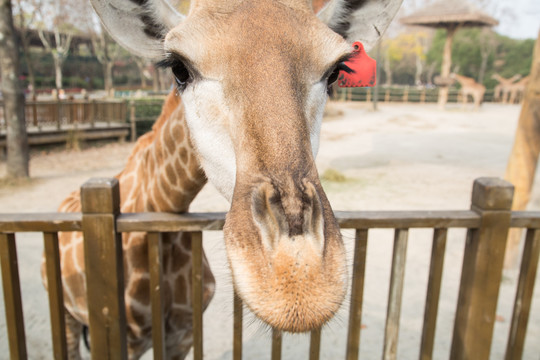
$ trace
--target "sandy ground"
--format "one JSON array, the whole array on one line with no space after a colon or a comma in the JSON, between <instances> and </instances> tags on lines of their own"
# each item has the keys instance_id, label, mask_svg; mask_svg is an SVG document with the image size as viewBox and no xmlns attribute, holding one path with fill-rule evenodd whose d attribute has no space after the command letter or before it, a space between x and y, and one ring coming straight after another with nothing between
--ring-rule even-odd
<instances>
[{"instance_id":1,"label":"sandy ground","mask_svg":"<svg viewBox=\"0 0 540 360\"><path fill-rule=\"evenodd\" d=\"M341 104L332 104L333 109L343 111L342 116L332 117L323 122L320 151L317 161L321 175L328 169L336 170L348 177L346 182L325 182L324 185L334 210L378 210L469 209L473 179L484 176L503 177L519 113L520 107L486 104L477 112L456 107L441 111L434 105L381 105L379 111L374 112L365 104ZM104 177L116 174L122 167L131 149L132 144L111 144L78 152L63 151L33 154L31 165L32 180L25 184L3 185L0 189L0 212L53 212L63 198L91 177ZM380 358L382 352L393 238L392 230L371 230L368 251L362 338L360 358L369 359ZM432 236L431 230L410 230L398 352L398 359L418 359ZM43 244L39 234L21 234L17 239L29 357L33 359L51 359L47 298L39 277L40 260ZM205 249L218 282L216 296L205 314L205 359L228 359L232 357L232 288L221 232L205 233ZM446 359L449 355L464 245L464 231L457 229L449 232L435 346L435 359ZM516 284L517 270L505 271L500 296L491 359L503 359ZM271 332L251 315L245 314L244 359L270 359ZM323 331L321 359L342 358L345 352L348 307L346 303L338 315ZM540 304L540 286L537 279L525 351L524 359L537 359L540 347ZM212 186L207 186L194 201L191 211L226 211L228 205ZM286 335L283 342L283 359L307 358L310 337L305 335ZM0 314L0 359L9 358L3 310ZM351 263L353 233L346 231L344 237ZM534 192L530 209L540 209L540 195ZM5 164L0 162L0 177L5 173Z\"/></svg>"}]
</instances>

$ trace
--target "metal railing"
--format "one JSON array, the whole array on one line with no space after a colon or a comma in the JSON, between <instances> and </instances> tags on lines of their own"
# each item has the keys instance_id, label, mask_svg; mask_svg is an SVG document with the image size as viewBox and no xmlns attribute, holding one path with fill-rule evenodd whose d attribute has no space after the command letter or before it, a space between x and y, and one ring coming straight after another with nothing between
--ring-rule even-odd
<instances>
[{"instance_id":1,"label":"metal railing","mask_svg":"<svg viewBox=\"0 0 540 360\"><path fill-rule=\"evenodd\" d=\"M405 211L335 212L336 217L342 229L355 229L354 258L346 356L348 360L357 359L359 353L365 271L369 230L377 228L394 229L394 242L384 339L383 359L396 359L405 265L409 229L418 228L434 229L419 359L432 359L448 228L466 228L467 232L450 358L457 359L488 359L490 353L507 236L509 228L522 228L527 230L505 359L511 360L522 357L540 250L540 212L510 212L514 187L500 179L482 178L474 182L470 211ZM59 260L58 231L82 231L85 238L85 254L92 353L92 359L126 359L126 335L121 232L145 231L149 233L149 261L151 289L161 289L161 233L177 231L191 232L193 260L192 276L194 359L203 359L202 252L203 231L223 229L225 213L193 213L181 215L156 213L120 214L119 185L115 178L88 181L81 189L82 213L22 214L0 214L0 252L11 359L26 359L26 348L18 272L15 232L42 232L44 236L54 358L67 358L62 287ZM151 291L154 359L165 359L163 304L163 294L159 291ZM242 359L242 302L234 295L233 359ZM320 329L311 332L309 359L319 359L321 343ZM278 331L272 331L272 359L280 359L282 334ZM108 273L106 279L98 274Z\"/></svg>"}]
</instances>

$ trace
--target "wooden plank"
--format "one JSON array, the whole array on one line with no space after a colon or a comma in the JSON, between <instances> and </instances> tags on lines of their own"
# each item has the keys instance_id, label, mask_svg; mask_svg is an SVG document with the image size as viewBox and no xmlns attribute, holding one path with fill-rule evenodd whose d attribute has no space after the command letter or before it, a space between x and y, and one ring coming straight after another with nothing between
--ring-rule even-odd
<instances>
[{"instance_id":1,"label":"wooden plank","mask_svg":"<svg viewBox=\"0 0 540 360\"><path fill-rule=\"evenodd\" d=\"M532 300L537 270L540 254L540 230L535 230L529 229L526 236L520 270L509 336L506 350L505 359L508 360L521 359L523 354L523 350Z\"/></svg>"},{"instance_id":2,"label":"wooden plank","mask_svg":"<svg viewBox=\"0 0 540 360\"><path fill-rule=\"evenodd\" d=\"M499 291L508 231L510 224L510 210L513 194L513 186L504 180L489 178L481 178L474 181L471 207L481 215L481 223L479 228L469 230L467 235L455 321L454 326L450 358L454 360L469 359L474 353L474 359L485 360L489 359Z\"/></svg>"},{"instance_id":3,"label":"wooden plank","mask_svg":"<svg viewBox=\"0 0 540 360\"><path fill-rule=\"evenodd\" d=\"M18 214L14 213L12 214L0 214L0 232L48 232L71 231L82 231L82 213L20 213Z\"/></svg>"},{"instance_id":4,"label":"wooden plank","mask_svg":"<svg viewBox=\"0 0 540 360\"><path fill-rule=\"evenodd\" d=\"M441 228L458 227L467 228L478 227L480 218L474 211L467 210L463 211L392 211L334 212L341 228ZM226 213L200 213L178 214L152 213L142 214L122 214L118 219L118 230L122 232L139 231L189 231L212 230L221 230L225 220Z\"/></svg>"},{"instance_id":5,"label":"wooden plank","mask_svg":"<svg viewBox=\"0 0 540 360\"><path fill-rule=\"evenodd\" d=\"M399 330L399 324L403 290L405 270L406 260L406 254L408 238L408 229L396 229L395 234L390 283L388 304L385 331L385 335L383 351L383 360L393 360L397 359L397 350Z\"/></svg>"},{"instance_id":6,"label":"wooden plank","mask_svg":"<svg viewBox=\"0 0 540 360\"><path fill-rule=\"evenodd\" d=\"M447 238L447 229L434 229L429 275L427 291L423 327L420 351L420 360L428 360L432 359L433 349L440 292L441 287L444 262L444 258Z\"/></svg>"},{"instance_id":7,"label":"wooden plank","mask_svg":"<svg viewBox=\"0 0 540 360\"><path fill-rule=\"evenodd\" d=\"M153 355L154 359L166 359L165 335L164 314L163 272L162 265L162 246L161 233L148 233L148 246L150 285L150 292L152 312L152 327Z\"/></svg>"},{"instance_id":8,"label":"wooden plank","mask_svg":"<svg viewBox=\"0 0 540 360\"><path fill-rule=\"evenodd\" d=\"M27 358L27 353L25 335L23 311L19 276L17 254L15 240L15 235L11 233L8 234L0 233L0 262L1 266L6 320L6 324L8 335L10 358L22 360Z\"/></svg>"},{"instance_id":9,"label":"wooden plank","mask_svg":"<svg viewBox=\"0 0 540 360\"><path fill-rule=\"evenodd\" d=\"M512 214L511 222L510 226L513 227L529 228L533 228L537 229L540 228L540 211L513 211Z\"/></svg>"},{"instance_id":10,"label":"wooden plank","mask_svg":"<svg viewBox=\"0 0 540 360\"><path fill-rule=\"evenodd\" d=\"M321 335L322 328L317 328L319 329L312 330L310 336L310 345L309 356L309 360L319 360L320 358Z\"/></svg>"},{"instance_id":11,"label":"wooden plank","mask_svg":"<svg viewBox=\"0 0 540 360\"><path fill-rule=\"evenodd\" d=\"M349 317L349 321L346 360L354 360L358 359L359 350L362 315L363 296L365 273L366 256L367 252L368 230L366 229L356 229L355 240L354 258L351 291L351 295Z\"/></svg>"},{"instance_id":12,"label":"wooden plank","mask_svg":"<svg viewBox=\"0 0 540 360\"><path fill-rule=\"evenodd\" d=\"M192 232L191 235L192 261L192 294L193 316L193 348L194 360L203 360L203 281L202 254L203 250L202 241L202 232Z\"/></svg>"},{"instance_id":13,"label":"wooden plank","mask_svg":"<svg viewBox=\"0 0 540 360\"><path fill-rule=\"evenodd\" d=\"M117 222L118 230L121 232L146 231L175 232L180 231L184 231L188 232L192 231L213 230L222 230L225 220L226 213L190 213L182 214L160 213L132 213L120 215Z\"/></svg>"},{"instance_id":14,"label":"wooden plank","mask_svg":"<svg viewBox=\"0 0 540 360\"><path fill-rule=\"evenodd\" d=\"M461 227L466 228L477 227L479 223L479 216L473 211L468 210L466 211L369 211L362 211L354 212L336 211L335 215L341 228L438 228Z\"/></svg>"},{"instance_id":15,"label":"wooden plank","mask_svg":"<svg viewBox=\"0 0 540 360\"><path fill-rule=\"evenodd\" d=\"M271 360L281 360L282 346L282 333L281 331L274 328L272 330L272 345L271 356Z\"/></svg>"},{"instance_id":16,"label":"wooden plank","mask_svg":"<svg viewBox=\"0 0 540 360\"><path fill-rule=\"evenodd\" d=\"M92 179L83 185L81 192L83 215L82 228L83 226L89 321L89 327L92 346L91 356L93 360L122 359L127 359L126 322L124 292L123 255L121 235L116 231L116 217L119 212L119 188L117 179Z\"/></svg>"},{"instance_id":17,"label":"wooden plank","mask_svg":"<svg viewBox=\"0 0 540 360\"><path fill-rule=\"evenodd\" d=\"M51 329L54 359L58 360L68 358L64 307L63 290L61 274L59 245L57 233L44 233L44 250L46 262L47 286L51 324Z\"/></svg>"},{"instance_id":18,"label":"wooden plank","mask_svg":"<svg viewBox=\"0 0 540 360\"><path fill-rule=\"evenodd\" d=\"M242 349L243 315L243 306L242 301L235 290L233 296L234 297L233 304L234 309L233 330L233 360L242 360Z\"/></svg>"}]
</instances>

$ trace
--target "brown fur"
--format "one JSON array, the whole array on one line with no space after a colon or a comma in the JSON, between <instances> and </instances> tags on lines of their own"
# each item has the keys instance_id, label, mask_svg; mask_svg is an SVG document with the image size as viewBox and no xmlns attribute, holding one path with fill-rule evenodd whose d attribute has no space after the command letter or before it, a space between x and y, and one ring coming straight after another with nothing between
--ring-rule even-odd
<instances>
[{"instance_id":1,"label":"brown fur","mask_svg":"<svg viewBox=\"0 0 540 360\"><path fill-rule=\"evenodd\" d=\"M166 99L162 112L151 131L140 138L135 145L124 170L116 176L120 183L122 212L165 211L183 212L188 210L189 204L207 180L195 160L188 164L176 161L164 164L168 158L181 157L179 149L183 149L182 153L187 154L193 151L187 132L180 99L173 91ZM188 234L164 233L163 238L163 260L166 327L168 333L169 353L184 357L192 343L183 341L191 339L191 310L191 297L189 291L191 287L191 248ZM151 346L151 324L148 252L147 233L124 233L123 237L126 311L128 327L128 352L131 358L137 358ZM84 251L81 233L60 233L61 264L67 324L67 333L70 357L77 359L81 324L88 324L84 267ZM204 279L205 283L204 302L205 308L212 297L215 282L207 261L204 257ZM81 208L79 192L75 191L63 201L58 210L65 212L80 212ZM172 303L184 305L180 310L173 310ZM45 270L42 265L42 277L46 286ZM170 171L161 171L164 166Z\"/></svg>"}]
</instances>

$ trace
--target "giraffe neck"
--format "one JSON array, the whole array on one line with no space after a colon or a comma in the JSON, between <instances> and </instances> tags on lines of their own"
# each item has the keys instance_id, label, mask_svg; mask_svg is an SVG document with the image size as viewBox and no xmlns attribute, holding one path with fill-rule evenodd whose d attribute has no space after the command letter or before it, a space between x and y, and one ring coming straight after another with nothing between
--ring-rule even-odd
<instances>
[{"instance_id":1,"label":"giraffe neck","mask_svg":"<svg viewBox=\"0 0 540 360\"><path fill-rule=\"evenodd\" d=\"M184 109L179 98L173 90L167 97L160 116L150 132L139 138L128 160L126 167L117 177L120 183L122 212L186 212L191 202L206 182L206 177L201 169L190 140L184 114Z\"/></svg>"}]
</instances>

